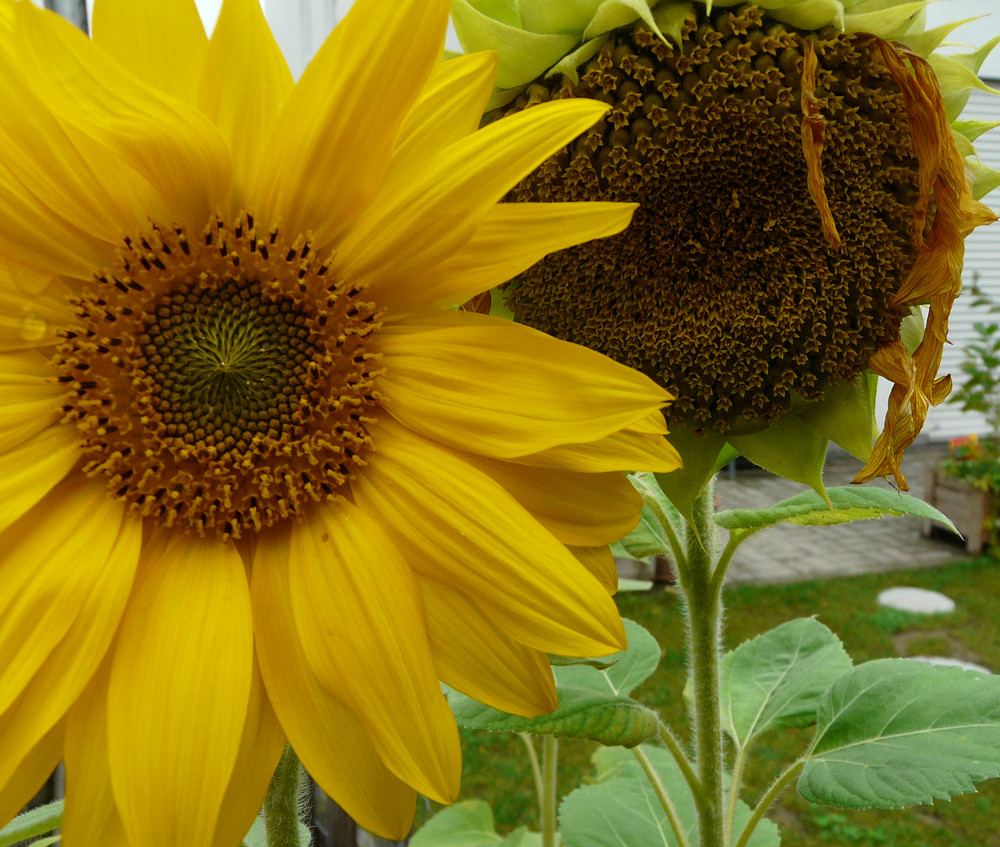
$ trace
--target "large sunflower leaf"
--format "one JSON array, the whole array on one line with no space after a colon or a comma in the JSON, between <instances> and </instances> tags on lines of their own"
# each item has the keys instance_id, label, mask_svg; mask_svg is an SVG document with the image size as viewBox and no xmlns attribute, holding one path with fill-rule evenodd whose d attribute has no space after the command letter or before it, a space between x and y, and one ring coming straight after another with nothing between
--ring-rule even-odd
<instances>
[{"instance_id":1,"label":"large sunflower leaf","mask_svg":"<svg viewBox=\"0 0 1000 847\"><path fill-rule=\"evenodd\" d=\"M720 669L723 729L742 747L753 738L771 728L808 725L815 722L820 698L840 675L851 669L852 663L836 634L813 618L801 618L789 622L744 643L723 657Z\"/></svg>"},{"instance_id":2,"label":"large sunflower leaf","mask_svg":"<svg viewBox=\"0 0 1000 847\"><path fill-rule=\"evenodd\" d=\"M618 847L636 845L644 847L677 847L677 842L654 790L631 752L620 749L605 748L597 751L594 761L598 774L598 783L579 788L564 799L559 808L560 831L566 847ZM673 802L679 819L690 843L697 843L697 818L692 795L673 758L663 748L644 745L643 749ZM780 841L776 825L766 820L760 823L749 841L749 847L778 847ZM750 816L750 809L740 801L736 812L735 831L742 830Z\"/></svg>"},{"instance_id":3,"label":"large sunflower leaf","mask_svg":"<svg viewBox=\"0 0 1000 847\"><path fill-rule=\"evenodd\" d=\"M466 800L441 810L417 831L409 841L410 847L541 847L541 838L539 834L530 832L522 827L504 837L496 832L492 811L486 803L480 800Z\"/></svg>"},{"instance_id":4,"label":"large sunflower leaf","mask_svg":"<svg viewBox=\"0 0 1000 847\"><path fill-rule=\"evenodd\" d=\"M755 510L730 510L717 513L714 520L721 526L729 530L744 529L758 529L781 522L810 526L831 525L862 519L880 518L886 515L898 516L909 515L935 520L957 532L951 521L938 510L915 497L889 489L870 487L843 486L826 489L833 509L814 492L807 492L785 500L767 509Z\"/></svg>"},{"instance_id":5,"label":"large sunflower leaf","mask_svg":"<svg viewBox=\"0 0 1000 847\"><path fill-rule=\"evenodd\" d=\"M1000 678L988 674L904 659L886 659L865 663L842 675L821 699L815 743L798 782L799 791L808 801L846 808L895 808L942 799L974 790L974 783L1000 775Z\"/></svg>"},{"instance_id":6,"label":"large sunflower leaf","mask_svg":"<svg viewBox=\"0 0 1000 847\"><path fill-rule=\"evenodd\" d=\"M659 725L656 713L630 698L628 694L653 673L660 659L659 647L653 636L633 621L624 620L629 646L627 650L602 659L606 666L598 667L582 664L555 666L554 671L560 703L553 713L532 718L511 715L492 708L450 689L445 692L457 721L462 727L500 731L513 731L594 740L606 745L632 747L657 734Z\"/></svg>"}]
</instances>

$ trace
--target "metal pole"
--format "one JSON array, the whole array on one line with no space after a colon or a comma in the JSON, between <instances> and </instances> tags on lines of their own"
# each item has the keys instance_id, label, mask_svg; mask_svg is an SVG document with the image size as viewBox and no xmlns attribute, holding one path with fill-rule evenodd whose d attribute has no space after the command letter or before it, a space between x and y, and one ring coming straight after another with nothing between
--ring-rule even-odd
<instances>
[{"instance_id":1,"label":"metal pole","mask_svg":"<svg viewBox=\"0 0 1000 847\"><path fill-rule=\"evenodd\" d=\"M54 11L68 20L79 28L85 33L89 34L86 4L86 0L44 0L44 4L45 8Z\"/></svg>"}]
</instances>

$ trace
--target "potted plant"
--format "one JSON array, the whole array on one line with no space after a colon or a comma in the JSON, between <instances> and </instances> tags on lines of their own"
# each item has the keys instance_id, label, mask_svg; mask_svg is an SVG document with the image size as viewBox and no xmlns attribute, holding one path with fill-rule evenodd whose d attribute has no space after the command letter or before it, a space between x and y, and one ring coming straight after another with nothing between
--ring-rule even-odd
<instances>
[{"instance_id":1,"label":"potted plant","mask_svg":"<svg viewBox=\"0 0 1000 847\"><path fill-rule=\"evenodd\" d=\"M987 295L974 284L972 307L984 310L991 319L973 323L975 340L965 347L961 368L967 378L949 398L949 402L961 404L962 410L977 412L984 416L990 432L982 439L976 434L953 440L950 446L950 456L939 467L929 469L925 499L950 517L967 540L967 551L978 554L985 546L996 546L1000 538L1000 325L995 317L1000 313L1000 303ZM929 522L925 522L924 535L930 534Z\"/></svg>"}]
</instances>

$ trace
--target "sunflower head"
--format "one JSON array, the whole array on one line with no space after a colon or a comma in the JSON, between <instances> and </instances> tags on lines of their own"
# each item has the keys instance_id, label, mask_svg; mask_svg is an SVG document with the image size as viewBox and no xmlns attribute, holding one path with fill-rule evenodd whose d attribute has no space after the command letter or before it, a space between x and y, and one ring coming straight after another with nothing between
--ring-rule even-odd
<instances>
[{"instance_id":1,"label":"sunflower head","mask_svg":"<svg viewBox=\"0 0 1000 847\"><path fill-rule=\"evenodd\" d=\"M521 27L510 17L490 23L501 54L501 83L486 121L554 100L591 96L612 106L608 117L537 169L507 197L513 201L597 198L639 202L631 228L611 240L580 245L546 259L519 277L505 294L516 319L599 350L648 374L678 395L667 417L676 429L692 433L689 468L710 468L726 443L770 469L818 486L827 440L833 439L868 462L857 480L890 473L905 488L898 460L921 428L928 407L943 400L950 383L936 374L952 301L959 290L964 235L995 216L972 198L997 184L997 176L977 163L969 140L950 127L977 81L974 70L992 45L960 60L931 54L952 27L924 32L922 3L771 2L756 4L663 1L651 4L589 3L519 4ZM454 12L460 36L480 46L487 30L476 4L458 0ZM872 373L894 382L888 417L874 447ZM518 59L529 42L554 46L556 38L574 42L560 58L545 54L543 70ZM929 304L926 332L921 334L916 306Z\"/></svg>"},{"instance_id":2,"label":"sunflower head","mask_svg":"<svg viewBox=\"0 0 1000 847\"><path fill-rule=\"evenodd\" d=\"M625 631L612 598L618 576L608 545L635 527L643 505L622 470L676 468L661 411L670 394L652 380L599 354L517 324L454 308L564 247L620 232L635 204L500 204L512 186L607 112L606 105L578 98L478 127L497 67L493 53L441 62L449 0L358 0L296 83L255 0L224 0L215 31L207 38L193 0L97 0L92 39L32 2L0 2L0 522L0 825L26 803L61 760L67 769L64 841L82 846L209 847L239 843L252 824L286 742L316 779L364 827L398 839L409 831L418 793L453 802L462 766L458 732L440 681L505 711L538 716L557 705L549 654L590 656L622 649Z\"/></svg>"}]
</instances>

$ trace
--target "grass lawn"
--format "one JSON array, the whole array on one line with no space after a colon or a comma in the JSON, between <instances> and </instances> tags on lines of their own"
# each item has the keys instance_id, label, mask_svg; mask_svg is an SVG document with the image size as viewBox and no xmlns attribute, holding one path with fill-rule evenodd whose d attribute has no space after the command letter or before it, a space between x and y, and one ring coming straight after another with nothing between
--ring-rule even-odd
<instances>
[{"instance_id":1,"label":"grass lawn","mask_svg":"<svg viewBox=\"0 0 1000 847\"><path fill-rule=\"evenodd\" d=\"M856 663L878 658L928 654L959 657L1000 672L1000 561L985 557L937 568L781 585L739 586L727 592L726 642L729 648L793 618L814 615L839 635ZM912 807L900 812L838 810L810 805L790 789L770 814L782 830L783 844L810 847L832 844L938 847L1000 847L1000 780L980 784L980 792L930 806ZM511 735L463 732L465 762L462 799L478 797L492 804L501 832L524 824L537 830L537 811L529 764L521 739ZM623 594L618 598L621 612L649 629L659 641L663 656L657 673L633 694L636 698L653 707L682 735L687 731L681 699L686 667L682 649L682 623L677 595L669 592ZM812 729L775 731L758 740L747 776L745 798L754 802L781 770L807 743ZM901 584L942 591L956 601L956 610L948 615L916 616L880 608L875 599L880 590ZM560 746L561 793L572 791L589 772L589 758L595 746L585 742L563 741Z\"/></svg>"}]
</instances>

